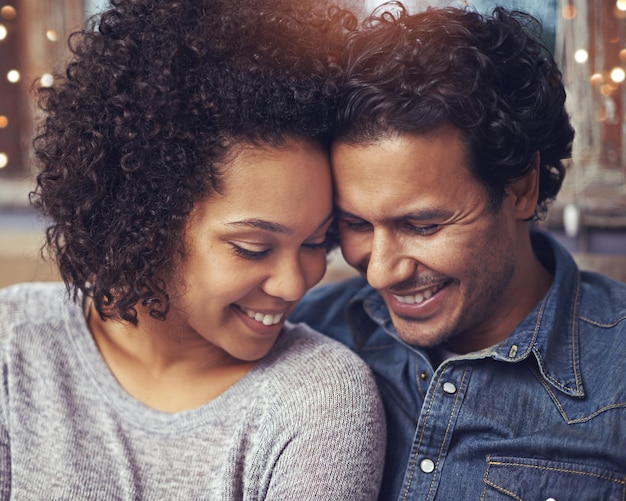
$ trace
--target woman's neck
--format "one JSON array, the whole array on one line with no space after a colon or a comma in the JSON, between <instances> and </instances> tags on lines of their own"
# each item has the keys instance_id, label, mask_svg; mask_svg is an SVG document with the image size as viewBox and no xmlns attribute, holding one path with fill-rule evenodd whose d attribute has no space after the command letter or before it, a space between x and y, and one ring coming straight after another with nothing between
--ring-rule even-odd
<instances>
[{"instance_id":1,"label":"woman's neck","mask_svg":"<svg viewBox=\"0 0 626 501\"><path fill-rule=\"evenodd\" d=\"M92 304L88 311L87 321L94 340L107 366L125 391L145 405L164 412L177 412L198 407L214 399L242 378L250 371L254 364L236 359L199 336L191 337L178 335L174 320L157 320L145 315L139 315L137 326L123 321L101 319Z\"/></svg>"}]
</instances>

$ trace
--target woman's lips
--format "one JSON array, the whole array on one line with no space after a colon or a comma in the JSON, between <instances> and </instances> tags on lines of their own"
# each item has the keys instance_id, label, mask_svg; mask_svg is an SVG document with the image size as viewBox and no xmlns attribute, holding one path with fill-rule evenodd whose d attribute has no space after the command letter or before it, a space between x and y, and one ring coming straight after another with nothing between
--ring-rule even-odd
<instances>
[{"instance_id":1,"label":"woman's lips","mask_svg":"<svg viewBox=\"0 0 626 501\"><path fill-rule=\"evenodd\" d=\"M233 305L235 311L244 324L253 332L260 335L276 335L282 328L286 319L286 311L260 311L238 305Z\"/></svg>"},{"instance_id":2,"label":"woman's lips","mask_svg":"<svg viewBox=\"0 0 626 501\"><path fill-rule=\"evenodd\" d=\"M241 306L239 306L240 310L248 316L256 321L261 323L266 326L269 326L277 324L282 320L285 315L285 312L277 313L265 313L257 311Z\"/></svg>"}]
</instances>

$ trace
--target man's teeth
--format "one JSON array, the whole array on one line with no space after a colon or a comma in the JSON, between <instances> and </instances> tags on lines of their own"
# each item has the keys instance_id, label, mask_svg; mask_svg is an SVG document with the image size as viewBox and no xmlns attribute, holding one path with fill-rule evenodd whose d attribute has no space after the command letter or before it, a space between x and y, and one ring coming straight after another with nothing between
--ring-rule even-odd
<instances>
[{"instance_id":1,"label":"man's teeth","mask_svg":"<svg viewBox=\"0 0 626 501\"><path fill-rule=\"evenodd\" d=\"M280 322L284 315L284 313L276 314L275 315L269 314L264 314L259 312L255 312L245 308L241 308L247 316L257 321L262 323L266 326L274 325Z\"/></svg>"},{"instance_id":2,"label":"man's teeth","mask_svg":"<svg viewBox=\"0 0 626 501\"><path fill-rule=\"evenodd\" d=\"M408 304L418 304L430 298L438 289L430 289L414 295L401 296L399 295L393 295L394 298L401 303Z\"/></svg>"}]
</instances>

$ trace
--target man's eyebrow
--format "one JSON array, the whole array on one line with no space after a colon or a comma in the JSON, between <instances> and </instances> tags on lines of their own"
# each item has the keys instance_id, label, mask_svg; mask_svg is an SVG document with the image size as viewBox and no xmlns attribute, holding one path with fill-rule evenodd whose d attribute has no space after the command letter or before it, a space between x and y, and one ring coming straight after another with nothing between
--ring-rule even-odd
<instances>
[{"instance_id":1,"label":"man's eyebrow","mask_svg":"<svg viewBox=\"0 0 626 501\"><path fill-rule=\"evenodd\" d=\"M408 213L401 216L398 219L402 220L419 221L446 220L453 216L453 212L447 209L441 208L427 208L416 212Z\"/></svg>"},{"instance_id":2,"label":"man's eyebrow","mask_svg":"<svg viewBox=\"0 0 626 501\"><path fill-rule=\"evenodd\" d=\"M399 215L393 218L398 221L426 221L446 219L450 218L453 214L450 210L435 208L430 209L425 209L418 212L411 212ZM337 217L343 218L364 219L361 217L351 213L338 207L335 209Z\"/></svg>"},{"instance_id":3,"label":"man's eyebrow","mask_svg":"<svg viewBox=\"0 0 626 501\"><path fill-rule=\"evenodd\" d=\"M362 219L360 217L340 208L341 207L336 207L335 209L335 213L337 217L342 218L349 218Z\"/></svg>"},{"instance_id":4,"label":"man's eyebrow","mask_svg":"<svg viewBox=\"0 0 626 501\"><path fill-rule=\"evenodd\" d=\"M289 235L294 234L293 230L281 224L261 219L250 218L238 221L229 222L226 225L230 227L239 227L257 229L274 233ZM330 220L331 220L334 214L331 211L317 227L320 228L326 224Z\"/></svg>"}]
</instances>

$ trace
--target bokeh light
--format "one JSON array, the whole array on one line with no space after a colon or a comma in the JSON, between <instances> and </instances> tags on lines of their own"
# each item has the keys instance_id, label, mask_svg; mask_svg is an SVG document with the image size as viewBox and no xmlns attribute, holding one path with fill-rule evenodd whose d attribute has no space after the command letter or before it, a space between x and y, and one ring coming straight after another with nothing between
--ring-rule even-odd
<instances>
[{"instance_id":1,"label":"bokeh light","mask_svg":"<svg viewBox=\"0 0 626 501\"><path fill-rule=\"evenodd\" d=\"M603 78L602 74L598 73L594 73L590 78L590 82L595 85L599 84L603 82Z\"/></svg>"},{"instance_id":2,"label":"bokeh light","mask_svg":"<svg viewBox=\"0 0 626 501\"><path fill-rule=\"evenodd\" d=\"M566 5L562 7L561 13L563 18L570 20L575 18L577 14L577 10L575 6L571 5Z\"/></svg>"},{"instance_id":3,"label":"bokeh light","mask_svg":"<svg viewBox=\"0 0 626 501\"><path fill-rule=\"evenodd\" d=\"M587 50L583 49L579 49L574 53L574 58L577 63L582 63L580 64L587 62L588 58L588 54Z\"/></svg>"},{"instance_id":4,"label":"bokeh light","mask_svg":"<svg viewBox=\"0 0 626 501\"><path fill-rule=\"evenodd\" d=\"M17 16L17 12L15 8L11 5L4 5L4 6L0 8L0 15L4 18L8 20L12 20L16 18Z\"/></svg>"},{"instance_id":5,"label":"bokeh light","mask_svg":"<svg viewBox=\"0 0 626 501\"><path fill-rule=\"evenodd\" d=\"M613 79L613 82L620 83L624 81L626 77L626 73L623 68L619 67L616 67L611 70L610 75L612 81Z\"/></svg>"},{"instance_id":6,"label":"bokeh light","mask_svg":"<svg viewBox=\"0 0 626 501\"><path fill-rule=\"evenodd\" d=\"M12 83L17 83L20 79L20 75L19 71L15 70L10 70L7 74L7 80Z\"/></svg>"},{"instance_id":7,"label":"bokeh light","mask_svg":"<svg viewBox=\"0 0 626 501\"><path fill-rule=\"evenodd\" d=\"M46 73L41 76L40 83L43 87L51 87L54 82L54 78L52 74Z\"/></svg>"}]
</instances>

